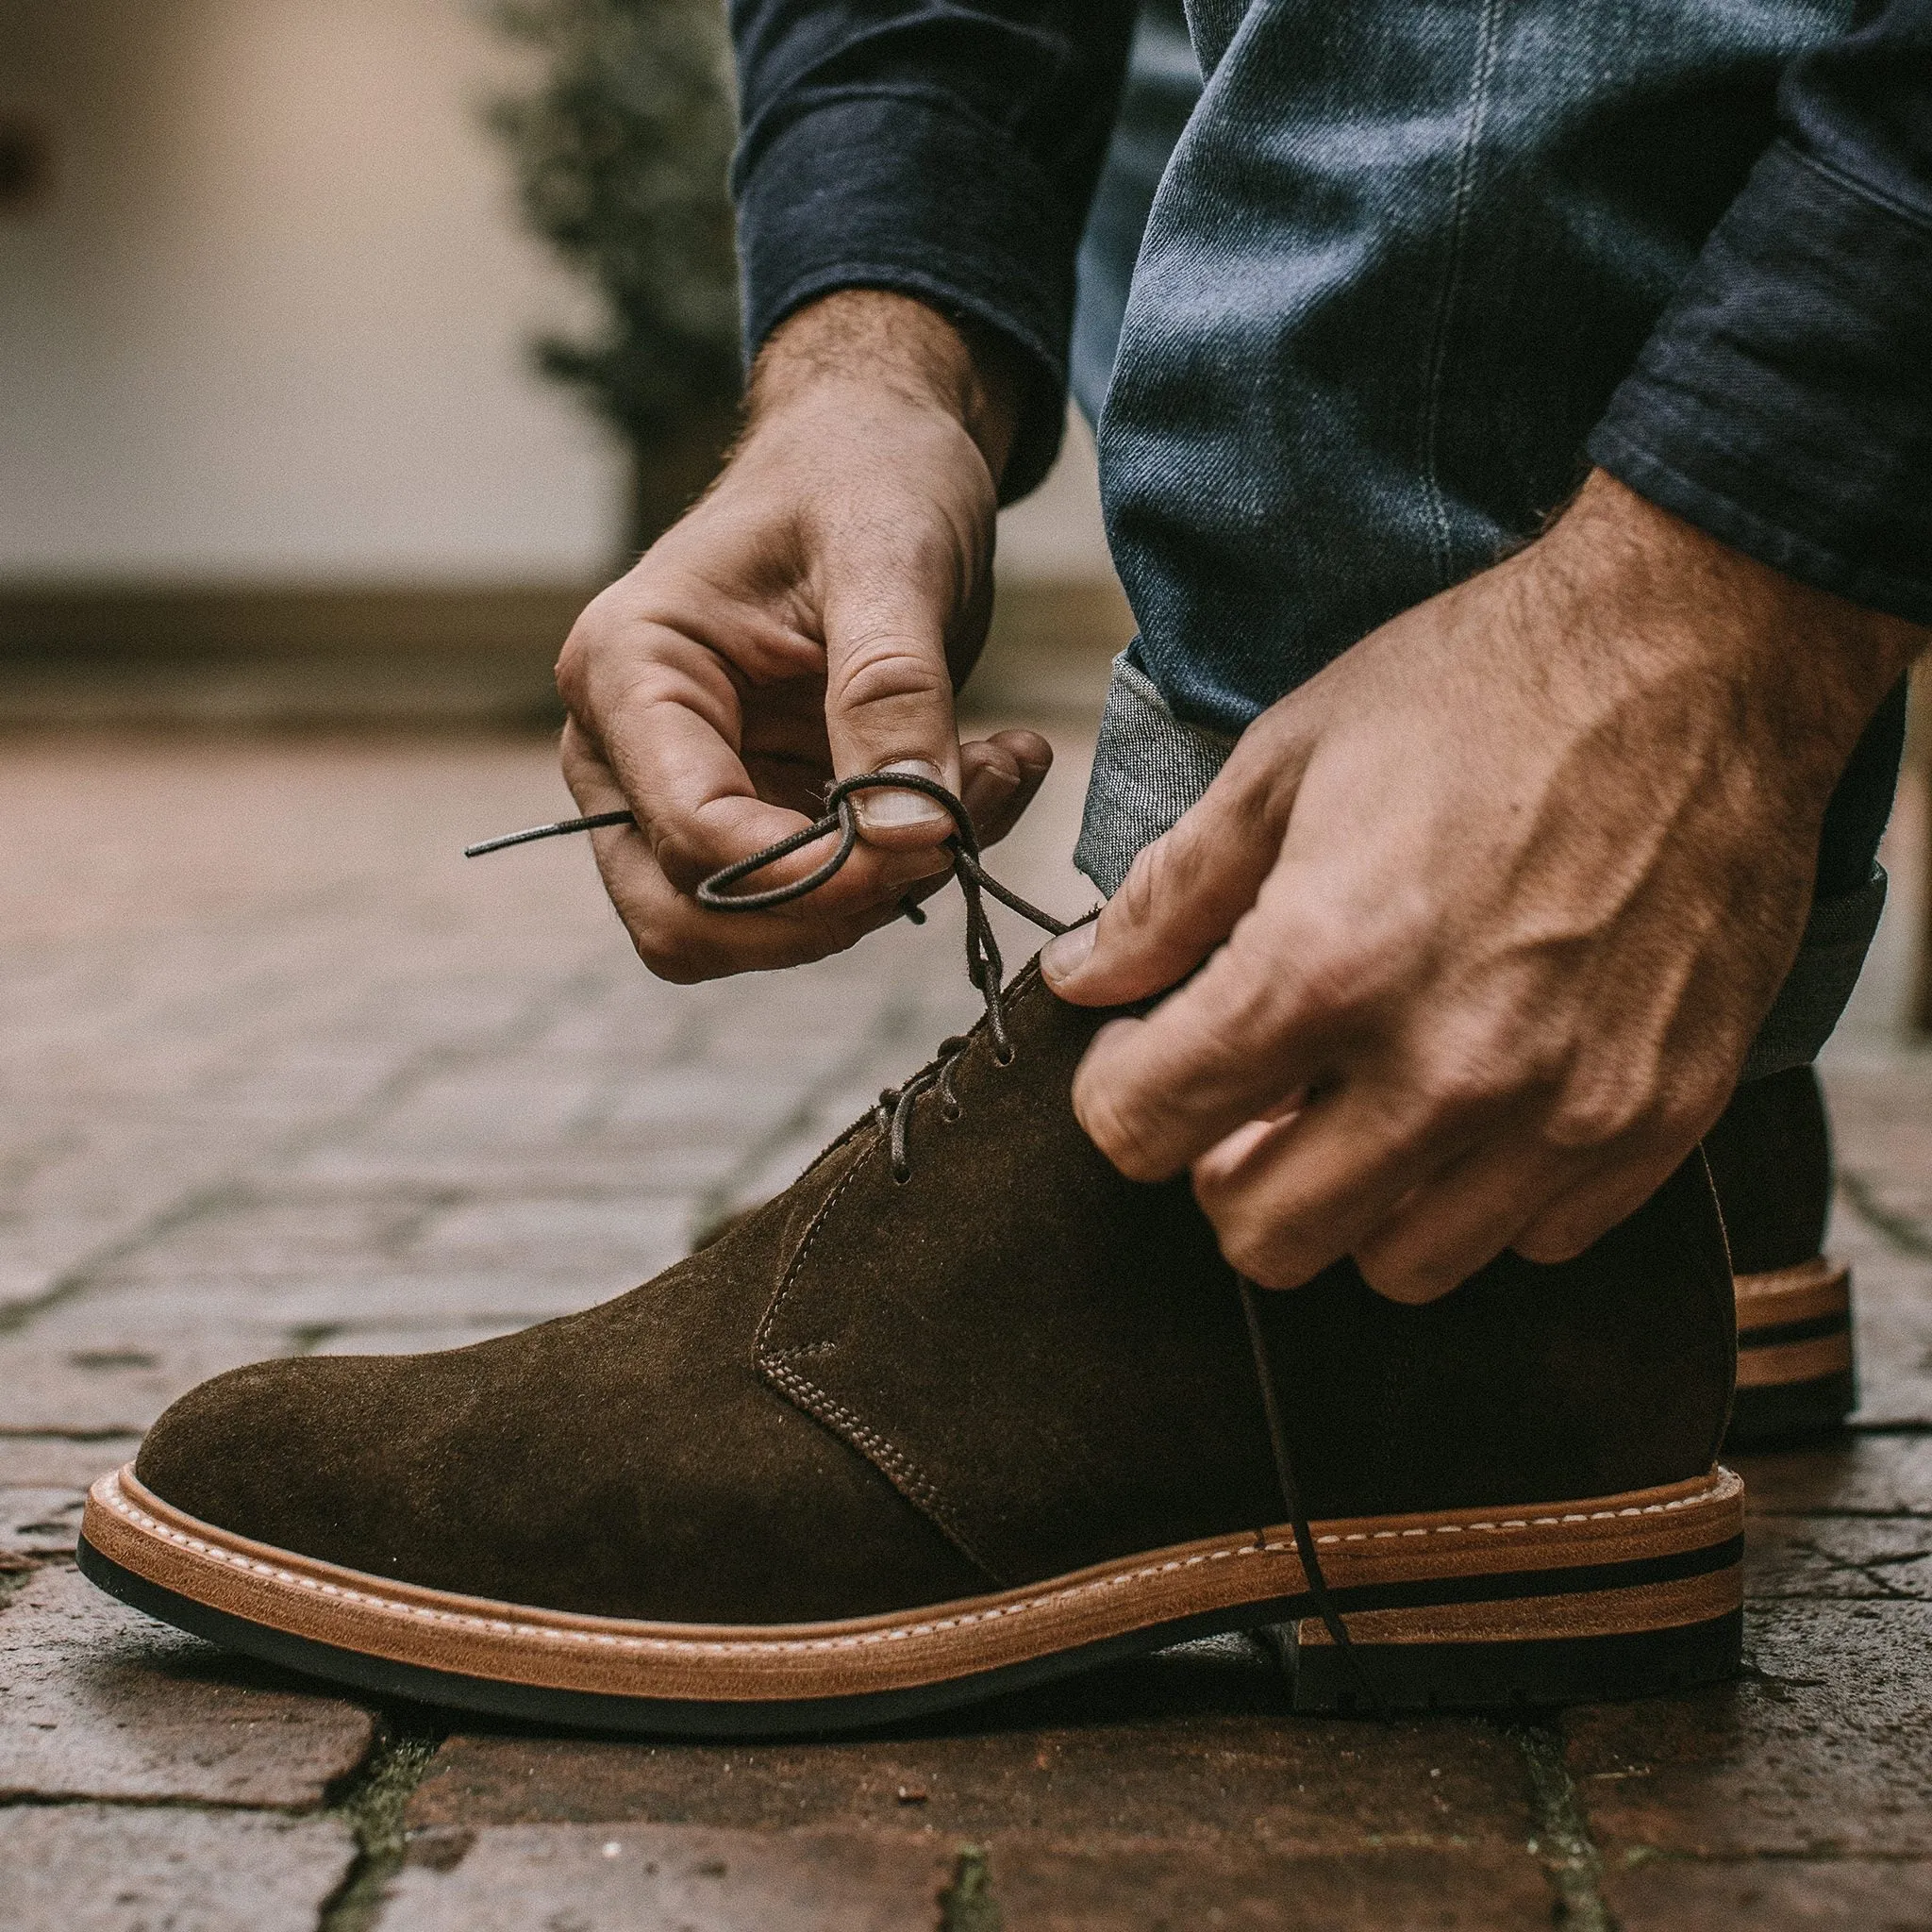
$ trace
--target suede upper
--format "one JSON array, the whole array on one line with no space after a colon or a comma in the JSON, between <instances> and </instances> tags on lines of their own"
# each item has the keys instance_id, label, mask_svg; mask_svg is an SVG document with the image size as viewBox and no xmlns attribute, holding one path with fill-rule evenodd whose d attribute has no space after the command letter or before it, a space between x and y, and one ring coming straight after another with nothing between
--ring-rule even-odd
<instances>
[{"instance_id":1,"label":"suede upper","mask_svg":"<svg viewBox=\"0 0 1932 1932\"><path fill-rule=\"evenodd\" d=\"M1800 1265L1817 1256L1823 1245L1832 1190L1832 1163L1825 1108L1815 1070L1803 1066L1740 1087L1704 1143L1728 1236L1733 1268L1740 1274L1767 1273Z\"/></svg>"},{"instance_id":2,"label":"suede upper","mask_svg":"<svg viewBox=\"0 0 1932 1932\"><path fill-rule=\"evenodd\" d=\"M175 1404L142 1444L136 1474L168 1503L229 1530L362 1571L531 1606L691 1622L798 1622L932 1604L1188 1540L1283 1520L1237 1287L1183 1181L1149 1188L1123 1180L1079 1131L1069 1100L1073 1068L1105 1015L1064 1006L1028 968L1008 994L1014 1058L1002 1066L982 1025L956 1067L957 1115L935 1086L912 1106L907 1178L897 1180L870 1120L843 1135L790 1191L647 1286L596 1308L468 1349L424 1356L275 1360L216 1378ZM1269 1348L1309 1512L1318 1516L1567 1501L1702 1474L1722 1438L1734 1370L1732 1301L1722 1232L1702 1161L1694 1158L1644 1209L1576 1262L1541 1269L1507 1257L1430 1307L1404 1308L1374 1296L1345 1263L1301 1291L1261 1298Z\"/></svg>"}]
</instances>

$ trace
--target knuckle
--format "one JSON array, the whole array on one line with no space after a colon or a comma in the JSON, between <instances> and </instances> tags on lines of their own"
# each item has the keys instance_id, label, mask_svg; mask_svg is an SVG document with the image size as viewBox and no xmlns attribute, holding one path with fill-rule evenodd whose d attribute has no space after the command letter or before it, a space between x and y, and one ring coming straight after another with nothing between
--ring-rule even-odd
<instances>
[{"instance_id":1,"label":"knuckle","mask_svg":"<svg viewBox=\"0 0 1932 1932\"><path fill-rule=\"evenodd\" d=\"M1562 1154L1593 1152L1617 1143L1650 1123L1653 1118L1651 1095L1641 1089L1618 1082L1598 1084L1580 1091L1574 1091L1563 1095L1545 1117L1541 1135L1546 1145Z\"/></svg>"},{"instance_id":2,"label":"knuckle","mask_svg":"<svg viewBox=\"0 0 1932 1932\"><path fill-rule=\"evenodd\" d=\"M633 933L633 944L640 959L654 977L671 984L685 985L697 984L710 975L681 948L665 945L652 936Z\"/></svg>"},{"instance_id":3,"label":"knuckle","mask_svg":"<svg viewBox=\"0 0 1932 1932\"><path fill-rule=\"evenodd\" d=\"M666 922L631 919L625 922L636 955L654 977L675 985L692 985L716 975L725 969L715 963L715 948L696 941L691 934L675 931Z\"/></svg>"},{"instance_id":4,"label":"knuckle","mask_svg":"<svg viewBox=\"0 0 1932 1932\"><path fill-rule=\"evenodd\" d=\"M1353 1257L1358 1274L1373 1291L1390 1301L1407 1306L1419 1306L1434 1301L1459 1287L1469 1273L1454 1258L1403 1251L1363 1248Z\"/></svg>"},{"instance_id":5,"label":"knuckle","mask_svg":"<svg viewBox=\"0 0 1932 1932\"><path fill-rule=\"evenodd\" d=\"M558 691L568 708L575 712L581 710L588 700L591 656L595 648L587 625L588 612L573 625L560 650L554 668L554 678Z\"/></svg>"},{"instance_id":6,"label":"knuckle","mask_svg":"<svg viewBox=\"0 0 1932 1932\"><path fill-rule=\"evenodd\" d=\"M1280 1291L1299 1287L1320 1270L1325 1257L1312 1253L1294 1227L1273 1218L1241 1190L1225 1188L1198 1167L1192 1177L1194 1196L1214 1230L1220 1252L1229 1267L1257 1286Z\"/></svg>"},{"instance_id":7,"label":"knuckle","mask_svg":"<svg viewBox=\"0 0 1932 1932\"><path fill-rule=\"evenodd\" d=\"M1478 1113L1508 1093L1513 1084L1502 1067L1488 1054L1457 1047L1439 1047L1425 1056L1414 1074L1413 1086L1424 1111L1439 1119L1457 1119Z\"/></svg>"},{"instance_id":8,"label":"knuckle","mask_svg":"<svg viewBox=\"0 0 1932 1932\"><path fill-rule=\"evenodd\" d=\"M1146 924L1169 896L1168 883L1173 868L1173 848L1168 840L1158 840L1136 855L1110 905L1131 925Z\"/></svg>"},{"instance_id":9,"label":"knuckle","mask_svg":"<svg viewBox=\"0 0 1932 1932\"><path fill-rule=\"evenodd\" d=\"M1523 1233L1514 1243L1515 1251L1524 1259L1536 1265L1554 1266L1574 1259L1591 1246L1591 1238L1566 1221L1547 1224Z\"/></svg>"},{"instance_id":10,"label":"knuckle","mask_svg":"<svg viewBox=\"0 0 1932 1932\"><path fill-rule=\"evenodd\" d=\"M1219 1243L1224 1261L1240 1274L1260 1288L1286 1291L1303 1286L1320 1270L1321 1262L1306 1254L1299 1244L1284 1240L1258 1226L1219 1232Z\"/></svg>"},{"instance_id":11,"label":"knuckle","mask_svg":"<svg viewBox=\"0 0 1932 1932\"><path fill-rule=\"evenodd\" d=\"M1153 1182L1165 1178L1172 1168L1158 1158L1134 1110L1122 1106L1117 1099L1091 1082L1076 1078L1074 1092L1074 1112L1081 1126L1102 1154L1128 1180Z\"/></svg>"},{"instance_id":12,"label":"knuckle","mask_svg":"<svg viewBox=\"0 0 1932 1932\"><path fill-rule=\"evenodd\" d=\"M863 708L879 705L952 698L951 679L941 654L904 637L883 635L849 645L841 652L829 680L831 698L843 708Z\"/></svg>"},{"instance_id":13,"label":"knuckle","mask_svg":"<svg viewBox=\"0 0 1932 1932\"><path fill-rule=\"evenodd\" d=\"M1298 924L1282 960L1298 1006L1341 1022L1366 1013L1379 1004L1385 991L1388 974L1380 953L1333 917L1319 914Z\"/></svg>"},{"instance_id":14,"label":"knuckle","mask_svg":"<svg viewBox=\"0 0 1932 1932\"><path fill-rule=\"evenodd\" d=\"M1229 1225L1217 1225L1218 1241L1224 1260L1239 1274L1263 1286L1286 1286L1290 1273L1281 1245L1267 1239L1263 1231L1245 1219Z\"/></svg>"},{"instance_id":15,"label":"knuckle","mask_svg":"<svg viewBox=\"0 0 1932 1932\"><path fill-rule=\"evenodd\" d=\"M619 642L621 622L610 600L611 592L603 592L587 607L572 626L560 649L553 671L557 688L572 712L583 715L596 701L596 681L607 672Z\"/></svg>"}]
</instances>

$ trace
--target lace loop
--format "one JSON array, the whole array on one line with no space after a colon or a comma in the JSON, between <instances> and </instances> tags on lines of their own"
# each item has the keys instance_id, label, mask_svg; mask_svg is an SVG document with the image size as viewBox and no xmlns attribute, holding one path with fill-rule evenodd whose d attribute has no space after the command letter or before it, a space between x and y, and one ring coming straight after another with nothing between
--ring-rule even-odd
<instances>
[{"instance_id":1,"label":"lace loop","mask_svg":"<svg viewBox=\"0 0 1932 1932\"><path fill-rule=\"evenodd\" d=\"M827 791L825 814L810 825L714 873L697 887L699 905L720 912L763 910L797 901L829 881L848 861L858 843L859 828L854 798L870 790L910 791L941 804L954 823L954 830L944 841L966 908L966 945L968 977L985 1000L989 1026L1001 1065L1009 1063L1011 1051L1002 996L1005 965L983 899L988 894L1052 935L1063 934L1070 926L993 879L981 863L975 828L962 801L941 783L911 773L877 772L841 780ZM786 857L836 833L839 843L821 864L796 881L745 894L730 889ZM909 901L905 903L908 916L923 917Z\"/></svg>"},{"instance_id":2,"label":"lace loop","mask_svg":"<svg viewBox=\"0 0 1932 1932\"><path fill-rule=\"evenodd\" d=\"M1056 937L1072 928L991 877L981 863L975 827L962 801L942 784L915 774L884 771L854 775L828 788L825 813L808 825L709 874L694 893L701 908L722 913L764 911L795 902L830 881L851 858L861 831L853 799L866 791L912 791L940 804L954 823L944 842L965 904L967 969L970 981L982 995L996 1065L1009 1067L1015 1057L1004 1006L1004 961L983 900L989 895ZM961 1108L953 1086L954 1069L970 1042L960 1035L944 1042L933 1066L898 1088L884 1091L874 1111L888 1138L894 1178L910 1178L908 1142L912 1108L921 1093L937 1087L944 1119L957 1120ZM600 813L530 828L467 846L464 857L475 857L541 839L636 824L630 811ZM838 843L821 863L797 880L743 893L731 889L789 856L836 834ZM905 916L917 924L926 916L909 896L900 903Z\"/></svg>"}]
</instances>

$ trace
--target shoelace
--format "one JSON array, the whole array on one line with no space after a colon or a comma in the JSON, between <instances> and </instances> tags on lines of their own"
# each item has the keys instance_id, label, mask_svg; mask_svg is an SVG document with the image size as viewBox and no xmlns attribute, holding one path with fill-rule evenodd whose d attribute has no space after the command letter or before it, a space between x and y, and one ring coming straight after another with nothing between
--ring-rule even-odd
<instances>
[{"instance_id":1,"label":"shoelace","mask_svg":"<svg viewBox=\"0 0 1932 1932\"><path fill-rule=\"evenodd\" d=\"M696 889L699 905L718 912L757 912L797 901L829 881L848 862L859 840L855 796L869 790L902 790L926 796L943 807L956 828L944 842L966 906L967 973L983 1000L994 1063L1010 1067L1015 1057L1005 1012L1002 956L983 899L987 893L1054 936L1073 929L990 876L980 862L977 837L964 804L944 786L913 774L876 772L844 779L828 788L825 814L803 829L710 874ZM1321 1623L1346 1661L1366 1707L1380 1716L1389 1714L1347 1630L1324 1576L1275 1394L1275 1382L1254 1283L1239 1276L1239 1287L1274 1468L1304 1575ZM960 1034L942 1041L933 1062L898 1088L886 1088L874 1108L874 1116L887 1137L892 1177L902 1184L909 1180L908 1135L915 1104L921 1093L937 1089L943 1119L957 1120L960 1109L952 1076L971 1040ZM463 856L473 858L533 841L636 823L629 810L618 810L549 824L466 846ZM730 889L788 856L836 833L839 843L821 864L794 882L740 894ZM915 924L924 923L924 911L908 896L901 909Z\"/></svg>"},{"instance_id":2,"label":"shoelace","mask_svg":"<svg viewBox=\"0 0 1932 1932\"><path fill-rule=\"evenodd\" d=\"M854 799L865 791L894 790L916 792L942 806L955 828L944 841L965 904L967 969L970 981L982 995L994 1062L1005 1068L1015 1058L1004 1005L1004 960L983 899L989 894L1050 934L1064 934L1071 926L1018 895L988 874L980 862L976 832L962 801L942 785L914 774L881 772L848 777L827 790L825 814L808 826L708 875L697 888L696 899L707 909L722 912L757 912L797 901L832 879L854 855L860 833ZM963 1034L943 1040L932 1063L899 1087L883 1091L874 1112L887 1137L891 1173L901 1185L911 1179L908 1141L914 1106L922 1093L937 1088L943 1119L954 1122L961 1112L952 1077L971 1041ZM531 828L468 846L464 856L473 858L531 841L635 823L628 811L613 811ZM731 889L786 857L836 833L839 842L823 862L796 881L742 894ZM901 902L902 911L913 924L924 924L925 913L908 897Z\"/></svg>"}]
</instances>

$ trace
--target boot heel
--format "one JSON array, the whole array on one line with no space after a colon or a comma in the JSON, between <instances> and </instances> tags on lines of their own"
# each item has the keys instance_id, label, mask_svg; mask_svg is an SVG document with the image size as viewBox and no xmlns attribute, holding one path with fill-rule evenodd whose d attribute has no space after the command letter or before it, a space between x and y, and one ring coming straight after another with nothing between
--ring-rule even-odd
<instances>
[{"instance_id":1,"label":"boot heel","mask_svg":"<svg viewBox=\"0 0 1932 1932\"><path fill-rule=\"evenodd\" d=\"M1857 1402L1849 1269L1821 1257L1793 1268L1739 1276L1736 1282L1739 1358L1736 1394L1726 1442L1733 1449L1749 1449L1840 1429Z\"/></svg>"},{"instance_id":2,"label":"boot heel","mask_svg":"<svg viewBox=\"0 0 1932 1932\"><path fill-rule=\"evenodd\" d=\"M1604 1593L1619 1600L1614 1606L1570 1598L1453 1606L1432 1610L1367 1612L1345 1619L1359 1671L1331 1640L1318 1618L1273 1626L1272 1636L1292 1688L1292 1707L1299 1712L1361 1713L1365 1707L1364 1685L1384 1710L1477 1710L1635 1699L1707 1685L1735 1676L1741 1663L1741 1609L1736 1606L1740 1581L1736 1571L1696 1579L1693 1592L1680 1583ZM1727 1596L1731 1606L1699 1617L1696 1612ZM1591 1621L1614 1626L1589 1631Z\"/></svg>"}]
</instances>

